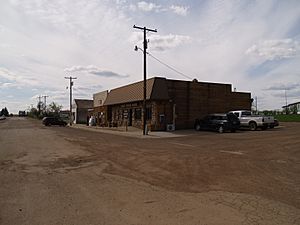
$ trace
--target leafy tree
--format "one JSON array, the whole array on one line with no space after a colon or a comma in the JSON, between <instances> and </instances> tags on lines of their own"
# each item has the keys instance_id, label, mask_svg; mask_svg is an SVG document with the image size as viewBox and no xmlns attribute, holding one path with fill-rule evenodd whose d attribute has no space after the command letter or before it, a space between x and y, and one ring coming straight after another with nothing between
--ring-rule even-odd
<instances>
[{"instance_id":1,"label":"leafy tree","mask_svg":"<svg viewBox=\"0 0 300 225\"><path fill-rule=\"evenodd\" d=\"M2 109L0 113L0 116L7 116L5 117L9 116L9 113L6 107Z\"/></svg>"},{"instance_id":2,"label":"leafy tree","mask_svg":"<svg viewBox=\"0 0 300 225\"><path fill-rule=\"evenodd\" d=\"M293 108L293 114L297 114L298 111L297 106L296 104Z\"/></svg>"},{"instance_id":3,"label":"leafy tree","mask_svg":"<svg viewBox=\"0 0 300 225\"><path fill-rule=\"evenodd\" d=\"M36 118L39 116L39 113L37 108L32 107L29 111L28 114L29 117Z\"/></svg>"},{"instance_id":4,"label":"leafy tree","mask_svg":"<svg viewBox=\"0 0 300 225\"><path fill-rule=\"evenodd\" d=\"M62 105L58 105L57 103L53 102L49 104L47 108L47 114L53 116L59 116L59 112L61 111L62 107Z\"/></svg>"}]
</instances>

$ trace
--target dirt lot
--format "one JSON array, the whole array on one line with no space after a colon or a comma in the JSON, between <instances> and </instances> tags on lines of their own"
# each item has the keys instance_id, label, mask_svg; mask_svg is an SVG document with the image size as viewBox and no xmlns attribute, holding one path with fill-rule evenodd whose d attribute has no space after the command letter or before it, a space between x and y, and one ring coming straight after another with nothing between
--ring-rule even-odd
<instances>
[{"instance_id":1,"label":"dirt lot","mask_svg":"<svg viewBox=\"0 0 300 225\"><path fill-rule=\"evenodd\" d=\"M154 224L198 224L203 225L220 224L300 224L300 123L285 123L281 126L272 130L252 132L248 131L220 134L211 132L179 131L184 136L173 138L135 138L66 127L43 127L40 122L22 118L13 118L0 122L0 224L113 224Z\"/></svg>"}]
</instances>

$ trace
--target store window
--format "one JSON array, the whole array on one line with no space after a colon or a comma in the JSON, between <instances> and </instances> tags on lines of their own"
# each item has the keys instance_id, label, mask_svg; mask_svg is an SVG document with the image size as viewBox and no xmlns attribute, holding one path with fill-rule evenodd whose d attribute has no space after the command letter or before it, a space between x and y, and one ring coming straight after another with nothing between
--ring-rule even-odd
<instances>
[{"instance_id":1,"label":"store window","mask_svg":"<svg viewBox=\"0 0 300 225\"><path fill-rule=\"evenodd\" d=\"M148 108L146 108L146 120L151 120L152 118L152 108L150 107Z\"/></svg>"},{"instance_id":2,"label":"store window","mask_svg":"<svg viewBox=\"0 0 300 225\"><path fill-rule=\"evenodd\" d=\"M141 109L135 109L134 114L135 121L136 120L141 120Z\"/></svg>"}]
</instances>

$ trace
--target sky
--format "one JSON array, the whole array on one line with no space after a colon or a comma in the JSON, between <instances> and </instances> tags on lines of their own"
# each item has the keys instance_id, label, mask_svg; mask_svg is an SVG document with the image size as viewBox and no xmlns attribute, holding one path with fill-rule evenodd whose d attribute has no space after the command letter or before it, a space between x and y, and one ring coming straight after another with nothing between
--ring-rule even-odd
<instances>
[{"instance_id":1,"label":"sky","mask_svg":"<svg viewBox=\"0 0 300 225\"><path fill-rule=\"evenodd\" d=\"M153 29L157 29L157 33L147 32L148 46L147 77L165 77L169 79L186 80L196 79L200 81L232 84L232 88L242 92L250 92L253 98L257 97L259 110L278 109L287 103L300 102L300 0L275 1L235 0L176 0L172 1L88 0L0 0L0 108L7 107L9 112L16 113L20 110L26 110L37 105L38 96L47 96L47 103L55 102L69 109L69 81L65 77L74 76L73 98L92 99L93 94L101 91L114 89L143 79L143 51L134 51L134 46L143 47L143 31L133 28L133 25ZM173 67L175 72L163 64Z\"/></svg>"}]
</instances>

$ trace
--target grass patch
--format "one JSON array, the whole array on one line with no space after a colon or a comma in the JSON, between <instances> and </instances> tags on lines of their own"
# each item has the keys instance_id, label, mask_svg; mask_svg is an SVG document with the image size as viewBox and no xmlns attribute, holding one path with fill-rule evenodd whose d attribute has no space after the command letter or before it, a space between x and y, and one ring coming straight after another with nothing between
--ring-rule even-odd
<instances>
[{"instance_id":1,"label":"grass patch","mask_svg":"<svg viewBox=\"0 0 300 225\"><path fill-rule=\"evenodd\" d=\"M276 120L277 119L280 122L300 122L300 115L298 114L292 114L290 115L278 115L274 116Z\"/></svg>"}]
</instances>

